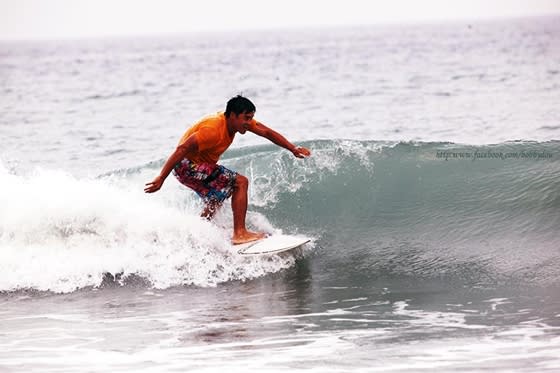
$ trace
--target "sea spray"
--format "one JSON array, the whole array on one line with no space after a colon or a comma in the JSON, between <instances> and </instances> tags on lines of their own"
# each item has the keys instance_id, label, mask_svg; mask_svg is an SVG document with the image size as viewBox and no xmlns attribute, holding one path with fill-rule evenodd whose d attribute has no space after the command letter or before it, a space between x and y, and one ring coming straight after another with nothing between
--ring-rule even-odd
<instances>
[{"instance_id":1,"label":"sea spray","mask_svg":"<svg viewBox=\"0 0 560 373\"><path fill-rule=\"evenodd\" d=\"M334 269L347 260L358 258L364 272L376 275L433 277L442 276L477 283L481 281L527 281L545 283L556 281L559 265L554 254L560 242L558 231L560 148L559 142L535 143L510 143L482 146L441 143L393 143L369 141L318 140L304 143L313 153L309 159L296 159L288 152L273 146L262 146L233 149L225 154L222 163L251 179L248 222L252 228L270 232L297 233L316 238L317 246ZM108 171L97 178L78 179L60 170L38 170L21 175L2 168L0 174L3 190L0 200L0 291L27 288L65 292L102 283L104 273L140 276L156 288L187 285L210 286L233 280L245 280L288 268L294 264L294 258L238 258L229 244L232 223L230 203L226 203L212 223L198 218L202 205L194 193L169 177L160 192L150 195L143 193L143 185L159 172L163 159L123 170ZM442 152L540 153L553 154L547 159L480 159L476 161L438 158L437 153Z\"/></svg>"},{"instance_id":2,"label":"sea spray","mask_svg":"<svg viewBox=\"0 0 560 373\"><path fill-rule=\"evenodd\" d=\"M102 283L105 273L118 274L124 279L129 275L139 276L156 288L185 285L212 286L224 281L248 279L288 267L293 264L293 258L276 258L272 260L237 257L230 243L231 227L223 229L198 217L198 212L171 206L144 194L141 187L134 189L116 185L106 178L96 179L77 179L61 171L39 170L28 176L17 176L3 169L0 174L3 190L0 199L0 290L34 289L66 292L85 287L98 286Z\"/></svg>"}]
</instances>

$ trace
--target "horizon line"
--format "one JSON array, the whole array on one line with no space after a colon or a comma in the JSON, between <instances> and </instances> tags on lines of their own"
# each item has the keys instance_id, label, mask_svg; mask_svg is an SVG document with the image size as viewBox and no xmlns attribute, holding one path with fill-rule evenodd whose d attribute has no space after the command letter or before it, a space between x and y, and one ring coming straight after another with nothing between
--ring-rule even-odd
<instances>
[{"instance_id":1,"label":"horizon line","mask_svg":"<svg viewBox=\"0 0 560 373\"><path fill-rule=\"evenodd\" d=\"M312 31L327 28L342 28L346 29L357 28L387 26L393 27L398 26L410 27L411 26L421 26L459 24L469 24L486 23L496 21L511 21L538 18L551 18L560 17L560 12L556 13L548 13L524 15L496 15L477 17L451 17L447 19L442 18L399 20L393 20L377 21L369 23L344 24L338 23L313 24L307 25L294 25L247 28L238 28L234 27L221 29L198 29L171 31L139 32L114 33L100 34L96 35L88 34L74 36L70 35L60 36L53 35L49 36L17 37L13 38L0 35L0 42L56 42L89 40L128 39L133 38L178 37L196 34L219 34L231 32L241 33L287 31L285 32L307 30Z\"/></svg>"}]
</instances>

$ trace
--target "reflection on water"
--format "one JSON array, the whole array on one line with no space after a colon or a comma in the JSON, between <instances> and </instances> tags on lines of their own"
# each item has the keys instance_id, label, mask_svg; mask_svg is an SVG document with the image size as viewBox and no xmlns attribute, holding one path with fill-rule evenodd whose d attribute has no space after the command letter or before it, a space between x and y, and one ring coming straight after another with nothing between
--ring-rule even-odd
<instances>
[{"instance_id":1,"label":"reflection on water","mask_svg":"<svg viewBox=\"0 0 560 373\"><path fill-rule=\"evenodd\" d=\"M0 362L12 371L59 369L74 370L87 365L95 372L119 366L125 371L134 365L136 371L148 371L156 365L165 370L205 369L220 368L225 362L242 371L249 363L260 369L320 368L326 371L354 371L388 363L399 364L403 359L414 362L426 359L445 362L449 367L461 368L459 360L498 358L496 368L511 366L513 359L517 368L538 357L543 371L554 365L560 333L560 327L554 325L559 304L553 299L558 290L546 290L547 294L528 293L526 298L513 291L458 288L455 284L445 284L434 280L421 282L403 278L399 280L369 276L354 278L339 276L344 267L334 270L317 255L311 258L299 258L294 266L284 271L249 281L228 283L212 288L183 287L160 290L140 286L124 287L109 286L98 290L83 290L63 295L8 295L0 297ZM518 347L521 341L534 352L522 354ZM534 299L549 299L546 308L539 307ZM20 366L29 355L34 357L32 365ZM457 351L447 346L463 346ZM443 349L447 355L442 357L438 352ZM71 360L68 351L73 351Z\"/></svg>"}]
</instances>

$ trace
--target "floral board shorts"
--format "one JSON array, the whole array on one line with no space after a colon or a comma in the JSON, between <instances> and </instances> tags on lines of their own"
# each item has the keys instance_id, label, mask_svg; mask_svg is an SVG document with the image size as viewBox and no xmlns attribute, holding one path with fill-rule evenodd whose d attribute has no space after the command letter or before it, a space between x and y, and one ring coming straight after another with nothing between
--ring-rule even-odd
<instances>
[{"instance_id":1,"label":"floral board shorts","mask_svg":"<svg viewBox=\"0 0 560 373\"><path fill-rule=\"evenodd\" d=\"M221 203L230 196L233 192L237 176L237 173L218 164L204 163L197 164L187 159L184 159L175 165L173 172L180 183L192 189L207 203Z\"/></svg>"}]
</instances>

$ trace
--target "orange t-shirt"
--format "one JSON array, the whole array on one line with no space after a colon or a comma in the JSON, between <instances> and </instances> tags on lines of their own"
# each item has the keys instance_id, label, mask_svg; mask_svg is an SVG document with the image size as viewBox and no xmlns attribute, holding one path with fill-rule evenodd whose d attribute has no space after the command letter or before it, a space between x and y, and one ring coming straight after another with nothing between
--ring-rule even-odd
<instances>
[{"instance_id":1,"label":"orange t-shirt","mask_svg":"<svg viewBox=\"0 0 560 373\"><path fill-rule=\"evenodd\" d=\"M186 155L186 158L196 163L217 163L220 157L232 143L235 135L230 136L227 128L225 115L222 111L205 117L199 121L187 130L180 140L178 145L182 145L191 135L195 134L198 145L198 152ZM254 118L250 123L250 128L256 125L256 121Z\"/></svg>"}]
</instances>

